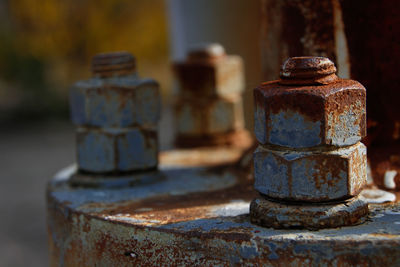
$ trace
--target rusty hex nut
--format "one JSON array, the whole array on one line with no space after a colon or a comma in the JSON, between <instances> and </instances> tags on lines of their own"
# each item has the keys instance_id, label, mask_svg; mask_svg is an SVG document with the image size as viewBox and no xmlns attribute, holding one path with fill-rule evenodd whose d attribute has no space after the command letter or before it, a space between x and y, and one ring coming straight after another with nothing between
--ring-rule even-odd
<instances>
[{"instance_id":1,"label":"rusty hex nut","mask_svg":"<svg viewBox=\"0 0 400 267\"><path fill-rule=\"evenodd\" d=\"M211 96L222 96L234 94L241 94L244 89L244 76L242 59L238 56L229 55L211 58L207 58L202 60L193 60L193 54L187 61L175 63L173 67L175 75L177 78L181 91L181 95L198 96L204 97Z\"/></svg>"},{"instance_id":2,"label":"rusty hex nut","mask_svg":"<svg viewBox=\"0 0 400 267\"><path fill-rule=\"evenodd\" d=\"M228 98L199 99L195 101L191 101L187 99L180 99L175 106L175 115L177 122L177 133L183 135L195 136L204 135L211 135L227 133L243 128L244 126L243 109L241 97L231 97Z\"/></svg>"},{"instance_id":3,"label":"rusty hex nut","mask_svg":"<svg viewBox=\"0 0 400 267\"><path fill-rule=\"evenodd\" d=\"M152 127L158 123L160 115L160 103L159 86L156 81L149 79L139 79L135 76L130 76L126 77L117 77L105 79L94 78L84 81L77 82L70 90L70 101L71 117L74 124L80 126L113 127L150 126Z\"/></svg>"},{"instance_id":4,"label":"rusty hex nut","mask_svg":"<svg viewBox=\"0 0 400 267\"><path fill-rule=\"evenodd\" d=\"M93 173L122 172L152 169L156 167L158 162L158 149L157 134L156 130L143 129L137 128L117 128L97 129L93 128L79 127L77 130L77 156L79 169L85 171Z\"/></svg>"},{"instance_id":5,"label":"rusty hex nut","mask_svg":"<svg viewBox=\"0 0 400 267\"><path fill-rule=\"evenodd\" d=\"M336 81L326 85L309 86L305 85L294 85L290 86L281 84L280 81L266 82L254 90L255 108L255 135L260 144L269 144L292 148L307 148L319 146L346 146L355 144L366 135L366 90L358 81L338 79Z\"/></svg>"},{"instance_id":6,"label":"rusty hex nut","mask_svg":"<svg viewBox=\"0 0 400 267\"><path fill-rule=\"evenodd\" d=\"M255 189L264 195L272 198L288 200L292 201L315 202L329 201L341 199L346 199L358 195L366 183L366 167L367 163L366 152L366 147L360 142L354 145L338 149L325 151L292 151L267 149L259 146L254 153L254 161Z\"/></svg>"}]
</instances>

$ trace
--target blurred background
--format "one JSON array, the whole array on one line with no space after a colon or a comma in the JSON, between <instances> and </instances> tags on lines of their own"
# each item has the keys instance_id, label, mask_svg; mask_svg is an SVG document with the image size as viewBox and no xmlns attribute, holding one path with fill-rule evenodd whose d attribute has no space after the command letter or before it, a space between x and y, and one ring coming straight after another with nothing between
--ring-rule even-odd
<instances>
[{"instance_id":1,"label":"blurred background","mask_svg":"<svg viewBox=\"0 0 400 267\"><path fill-rule=\"evenodd\" d=\"M0 0L0 192L0 266L47 266L47 243L45 201L45 184L59 170L74 162L75 156L74 129L69 121L68 98L68 88L73 82L91 77L90 62L95 53L124 50L133 53L136 57L140 76L154 78L160 82L163 96L164 115L160 127L162 134L161 149L171 149L172 132L169 108L175 90L170 61L183 59L189 46L201 42L219 42L224 45L227 53L241 55L245 60L247 83L245 97L245 103L248 127L251 127L251 89L261 82L261 69L259 41L260 1L204 0L71 0L67 1L53 0Z\"/></svg>"}]
</instances>

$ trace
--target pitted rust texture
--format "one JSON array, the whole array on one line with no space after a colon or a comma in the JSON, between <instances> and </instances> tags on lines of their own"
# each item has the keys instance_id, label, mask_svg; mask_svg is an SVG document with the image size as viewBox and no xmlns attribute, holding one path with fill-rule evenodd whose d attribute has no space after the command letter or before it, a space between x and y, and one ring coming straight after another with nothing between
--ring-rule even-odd
<instances>
[{"instance_id":1,"label":"pitted rust texture","mask_svg":"<svg viewBox=\"0 0 400 267\"><path fill-rule=\"evenodd\" d=\"M366 135L366 106L366 89L357 81L338 79L335 74L336 68L331 60L319 57L295 57L287 60L282 67L281 80L265 83L254 89L255 105L255 135L260 144L254 154L255 189L266 197L281 201L293 201L284 209L267 199L260 205L260 199L253 200L250 210L252 221L263 226L286 228L294 226L310 228L335 227L357 222L368 213L368 206L363 199L355 200L367 181L367 164L366 147L359 141ZM323 202L321 209L333 211L322 214L313 205ZM354 210L351 205L335 202L339 200L357 204ZM347 215L341 220L342 213L342 208ZM298 209L297 205L304 205L303 209Z\"/></svg>"},{"instance_id":2,"label":"pitted rust texture","mask_svg":"<svg viewBox=\"0 0 400 267\"><path fill-rule=\"evenodd\" d=\"M176 120L176 145L182 147L210 146L219 145L235 145L232 136L245 136L242 100L242 94L244 86L243 64L241 58L237 56L226 55L223 47L217 44L199 46L191 50L188 54L187 59L183 62L178 62L174 64L174 71L180 86L180 91L174 108Z\"/></svg>"},{"instance_id":3,"label":"pitted rust texture","mask_svg":"<svg viewBox=\"0 0 400 267\"><path fill-rule=\"evenodd\" d=\"M369 156L373 180L382 189L400 191L400 170L397 158L399 153L394 147L398 148L400 139L399 131L400 127L400 110L398 102L400 95L399 90L400 78L398 74L398 65L400 58L400 52L398 48L400 41L400 6L397 0L367 1L361 5L356 0L344 1L340 0L348 45L352 77L362 82L368 89L367 107L368 111L368 136L366 142L370 151Z\"/></svg>"},{"instance_id":4,"label":"pitted rust texture","mask_svg":"<svg viewBox=\"0 0 400 267\"><path fill-rule=\"evenodd\" d=\"M363 141L371 151L379 151L387 156L386 167L382 167L382 157L377 163L372 162L378 157L371 158L372 153L368 153L371 166L380 166L378 171L372 168L374 182L380 185L384 183L387 172L390 177L397 167L389 158L396 155L396 153L389 155L390 148L398 145L400 138L400 111L397 100L400 96L398 91L399 79L397 68L400 57L398 46L400 33L400 7L396 0L366 1L362 4L356 0L338 0L328 1L308 0L304 1L280 0L263 0L262 30L263 38L263 71L265 80L271 80L277 77L280 64L286 57L301 55L327 56L333 60L342 74L360 81L368 90L367 108L368 112L368 135Z\"/></svg>"},{"instance_id":5,"label":"pitted rust texture","mask_svg":"<svg viewBox=\"0 0 400 267\"><path fill-rule=\"evenodd\" d=\"M230 167L216 167L194 170L167 167L161 163L160 170L165 178L155 183L149 182L140 184L133 187L127 186L117 190L105 187L86 189L70 187L68 180L72 173L64 172L49 183L47 194L48 206L48 222L50 257L50 266L116 266L193 265L197 266L220 265L260 265L283 266L321 265L356 266L380 265L395 266L399 265L400 235L396 222L400 221L400 206L396 204L374 206L367 221L360 225L315 231L304 230L278 230L261 227L251 223L248 213L249 200L255 196L250 179ZM182 185L182 180L189 175L194 178L190 187ZM175 188L183 191L171 192L169 183ZM344 217L337 220L346 220L351 217ZM325 209L320 215L328 213Z\"/></svg>"},{"instance_id":6,"label":"pitted rust texture","mask_svg":"<svg viewBox=\"0 0 400 267\"><path fill-rule=\"evenodd\" d=\"M340 149L324 151L294 151L280 150L258 147L254 154L254 170L256 178L255 185L255 189L263 194L276 199L309 202L319 202L346 199L350 198L359 194L363 188L366 182L366 147L361 143Z\"/></svg>"},{"instance_id":7,"label":"pitted rust texture","mask_svg":"<svg viewBox=\"0 0 400 267\"><path fill-rule=\"evenodd\" d=\"M135 58L127 52L117 52L96 55L92 61L93 78L75 83L70 90L70 104L72 121L77 127L77 150L78 166L82 171L96 173L116 173L150 169L154 169L157 165L158 142L157 137L157 126L160 115L160 101L159 86L157 82L151 79L140 79L135 72Z\"/></svg>"},{"instance_id":8,"label":"pitted rust texture","mask_svg":"<svg viewBox=\"0 0 400 267\"><path fill-rule=\"evenodd\" d=\"M280 83L290 85L314 85L327 84L331 83L337 79L336 72L337 70L333 62L326 58L322 57L294 57L289 59L282 65L282 69L280 73Z\"/></svg>"},{"instance_id":9,"label":"pitted rust texture","mask_svg":"<svg viewBox=\"0 0 400 267\"><path fill-rule=\"evenodd\" d=\"M279 76L279 68L285 59L301 55L307 55L327 57L337 63L335 36L335 1L301 0L262 0L262 8L263 14L261 27L263 52L262 50L264 80L271 80Z\"/></svg>"},{"instance_id":10,"label":"pitted rust texture","mask_svg":"<svg viewBox=\"0 0 400 267\"><path fill-rule=\"evenodd\" d=\"M316 86L297 85L293 86L282 85L279 81L266 82L254 90L255 106L255 133L259 142L263 144L268 143L288 147L303 148L321 145L329 145L344 146L353 144L362 139L366 134L366 90L358 81L339 79L329 84ZM288 124L282 124L286 117Z\"/></svg>"},{"instance_id":11,"label":"pitted rust texture","mask_svg":"<svg viewBox=\"0 0 400 267\"><path fill-rule=\"evenodd\" d=\"M305 228L311 230L316 230L324 228L334 228L343 226L354 225L364 222L369 211L366 203L358 198L353 198L347 201L336 203L330 203L303 205L295 202L286 204L262 197L259 197L252 201L250 209L250 216L252 223L263 226L272 227L276 229Z\"/></svg>"}]
</instances>

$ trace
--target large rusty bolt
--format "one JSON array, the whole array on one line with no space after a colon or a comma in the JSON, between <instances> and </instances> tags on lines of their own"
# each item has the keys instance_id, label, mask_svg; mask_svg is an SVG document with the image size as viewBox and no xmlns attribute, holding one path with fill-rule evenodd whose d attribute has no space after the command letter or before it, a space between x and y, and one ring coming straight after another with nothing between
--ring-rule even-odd
<instances>
[{"instance_id":1,"label":"large rusty bolt","mask_svg":"<svg viewBox=\"0 0 400 267\"><path fill-rule=\"evenodd\" d=\"M97 173L143 170L157 167L157 154L158 150L156 130L160 115L160 96L158 83L151 79L142 79L137 76L135 58L128 52L117 52L96 55L93 59L92 64L93 77L87 80L79 81L73 85L70 91L70 104L72 121L77 126L78 164L80 170Z\"/></svg>"},{"instance_id":2,"label":"large rusty bolt","mask_svg":"<svg viewBox=\"0 0 400 267\"><path fill-rule=\"evenodd\" d=\"M255 189L262 195L253 201L250 208L251 220L256 223L277 228L299 227L312 228L333 227L358 223L368 212L367 204L357 198L366 183L366 173L367 165L366 148L360 141L366 134L365 124L366 114L366 89L356 81L340 79L336 75L336 67L329 59L320 57L295 57L287 60L282 67L280 80L265 83L254 90L255 104L255 134L260 144L254 154Z\"/></svg>"},{"instance_id":3,"label":"large rusty bolt","mask_svg":"<svg viewBox=\"0 0 400 267\"><path fill-rule=\"evenodd\" d=\"M254 154L255 174L255 189L261 193L270 197L279 199L299 201L307 201L316 202L350 198L359 194L366 182L366 147L360 142L354 145L338 149L323 151L295 151L275 150L267 149L261 146L257 148Z\"/></svg>"},{"instance_id":4,"label":"large rusty bolt","mask_svg":"<svg viewBox=\"0 0 400 267\"><path fill-rule=\"evenodd\" d=\"M329 59L320 57L295 57L287 60L283 65L281 73L281 80L264 83L259 88L255 89L255 134L258 141L262 144L269 144L291 148L308 148L318 146L346 146L354 144L361 140L366 134L366 90L358 81L340 79L335 75L336 69L333 63Z\"/></svg>"}]
</instances>

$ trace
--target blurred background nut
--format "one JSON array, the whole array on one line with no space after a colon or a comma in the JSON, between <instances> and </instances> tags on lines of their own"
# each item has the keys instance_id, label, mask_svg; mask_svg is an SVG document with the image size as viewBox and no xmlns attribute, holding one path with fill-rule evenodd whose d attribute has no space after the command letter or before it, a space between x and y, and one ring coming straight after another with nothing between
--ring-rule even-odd
<instances>
[{"instance_id":1,"label":"blurred background nut","mask_svg":"<svg viewBox=\"0 0 400 267\"><path fill-rule=\"evenodd\" d=\"M366 147L360 142L355 145L333 150L323 151L293 151L266 149L261 146L258 147L254 154L255 172L255 189L265 195L274 198L299 201L314 201L312 202L326 201L349 198L358 194L366 184Z\"/></svg>"},{"instance_id":2,"label":"blurred background nut","mask_svg":"<svg viewBox=\"0 0 400 267\"><path fill-rule=\"evenodd\" d=\"M197 101L192 101L185 99L180 99L175 108L177 124L177 130L179 134L188 135L205 135L229 133L235 130L244 128L244 123L242 101L238 96L233 98L200 99Z\"/></svg>"},{"instance_id":3,"label":"blurred background nut","mask_svg":"<svg viewBox=\"0 0 400 267\"><path fill-rule=\"evenodd\" d=\"M222 46L218 44L205 44L197 46L189 52L186 61L182 62L176 62L173 67L181 90L181 94L198 95L203 97L208 96L237 94L241 94L244 89L244 82L243 61L239 56L227 55L226 56Z\"/></svg>"},{"instance_id":4,"label":"blurred background nut","mask_svg":"<svg viewBox=\"0 0 400 267\"><path fill-rule=\"evenodd\" d=\"M201 44L194 46L188 53L185 61L174 63L174 71L179 84L180 88L174 107L177 137L175 142L177 146L182 147L230 145L237 143L235 139L240 140L248 144L250 137L244 127L244 118L243 111L242 94L244 90L244 82L243 63L240 57L234 56L226 55L224 48L218 44L213 43L209 44Z\"/></svg>"},{"instance_id":5,"label":"blurred background nut","mask_svg":"<svg viewBox=\"0 0 400 267\"><path fill-rule=\"evenodd\" d=\"M104 54L94 57L92 65L94 77L88 80L76 82L70 91L70 103L72 120L76 125L80 125L104 127L118 127L156 125L159 119L160 113L160 103L159 86L156 81L149 79L139 79L132 65L135 64L133 56L128 53L123 53L119 52L115 53ZM121 62L125 57L132 62Z\"/></svg>"},{"instance_id":6,"label":"blurred background nut","mask_svg":"<svg viewBox=\"0 0 400 267\"><path fill-rule=\"evenodd\" d=\"M156 168L158 161L158 151L157 124L160 117L160 103L159 86L156 81L149 79L140 79L136 73L136 65L134 57L126 52L114 52L96 55L93 59L92 64L93 78L78 82L71 88L70 97L72 121L78 126L77 133L77 150L78 166L81 171L96 173L123 172Z\"/></svg>"},{"instance_id":7,"label":"blurred background nut","mask_svg":"<svg viewBox=\"0 0 400 267\"><path fill-rule=\"evenodd\" d=\"M146 130L135 128L117 128L97 129L81 127L77 129L77 143L78 165L81 170L98 173L125 171L142 170L155 168L158 162L157 135L157 131Z\"/></svg>"},{"instance_id":8,"label":"blurred background nut","mask_svg":"<svg viewBox=\"0 0 400 267\"><path fill-rule=\"evenodd\" d=\"M153 125L157 124L160 114L160 104L159 87L156 81L149 79L139 79L134 76L129 77L101 79L97 78L93 78L89 80L77 82L71 89L70 93L71 113L72 120L76 125L80 125L104 127L124 127L142 125Z\"/></svg>"},{"instance_id":9,"label":"blurred background nut","mask_svg":"<svg viewBox=\"0 0 400 267\"><path fill-rule=\"evenodd\" d=\"M354 80L335 79L327 84L319 85L309 85L310 79L315 83L315 79L307 77L307 79L295 79L295 85L287 85L278 81L267 82L255 89L255 134L260 144L270 144L294 148L305 148L323 145L344 146L355 144L366 135L366 90L361 84ZM318 75L314 77L319 79L324 76ZM331 77L331 72L326 75Z\"/></svg>"}]
</instances>

